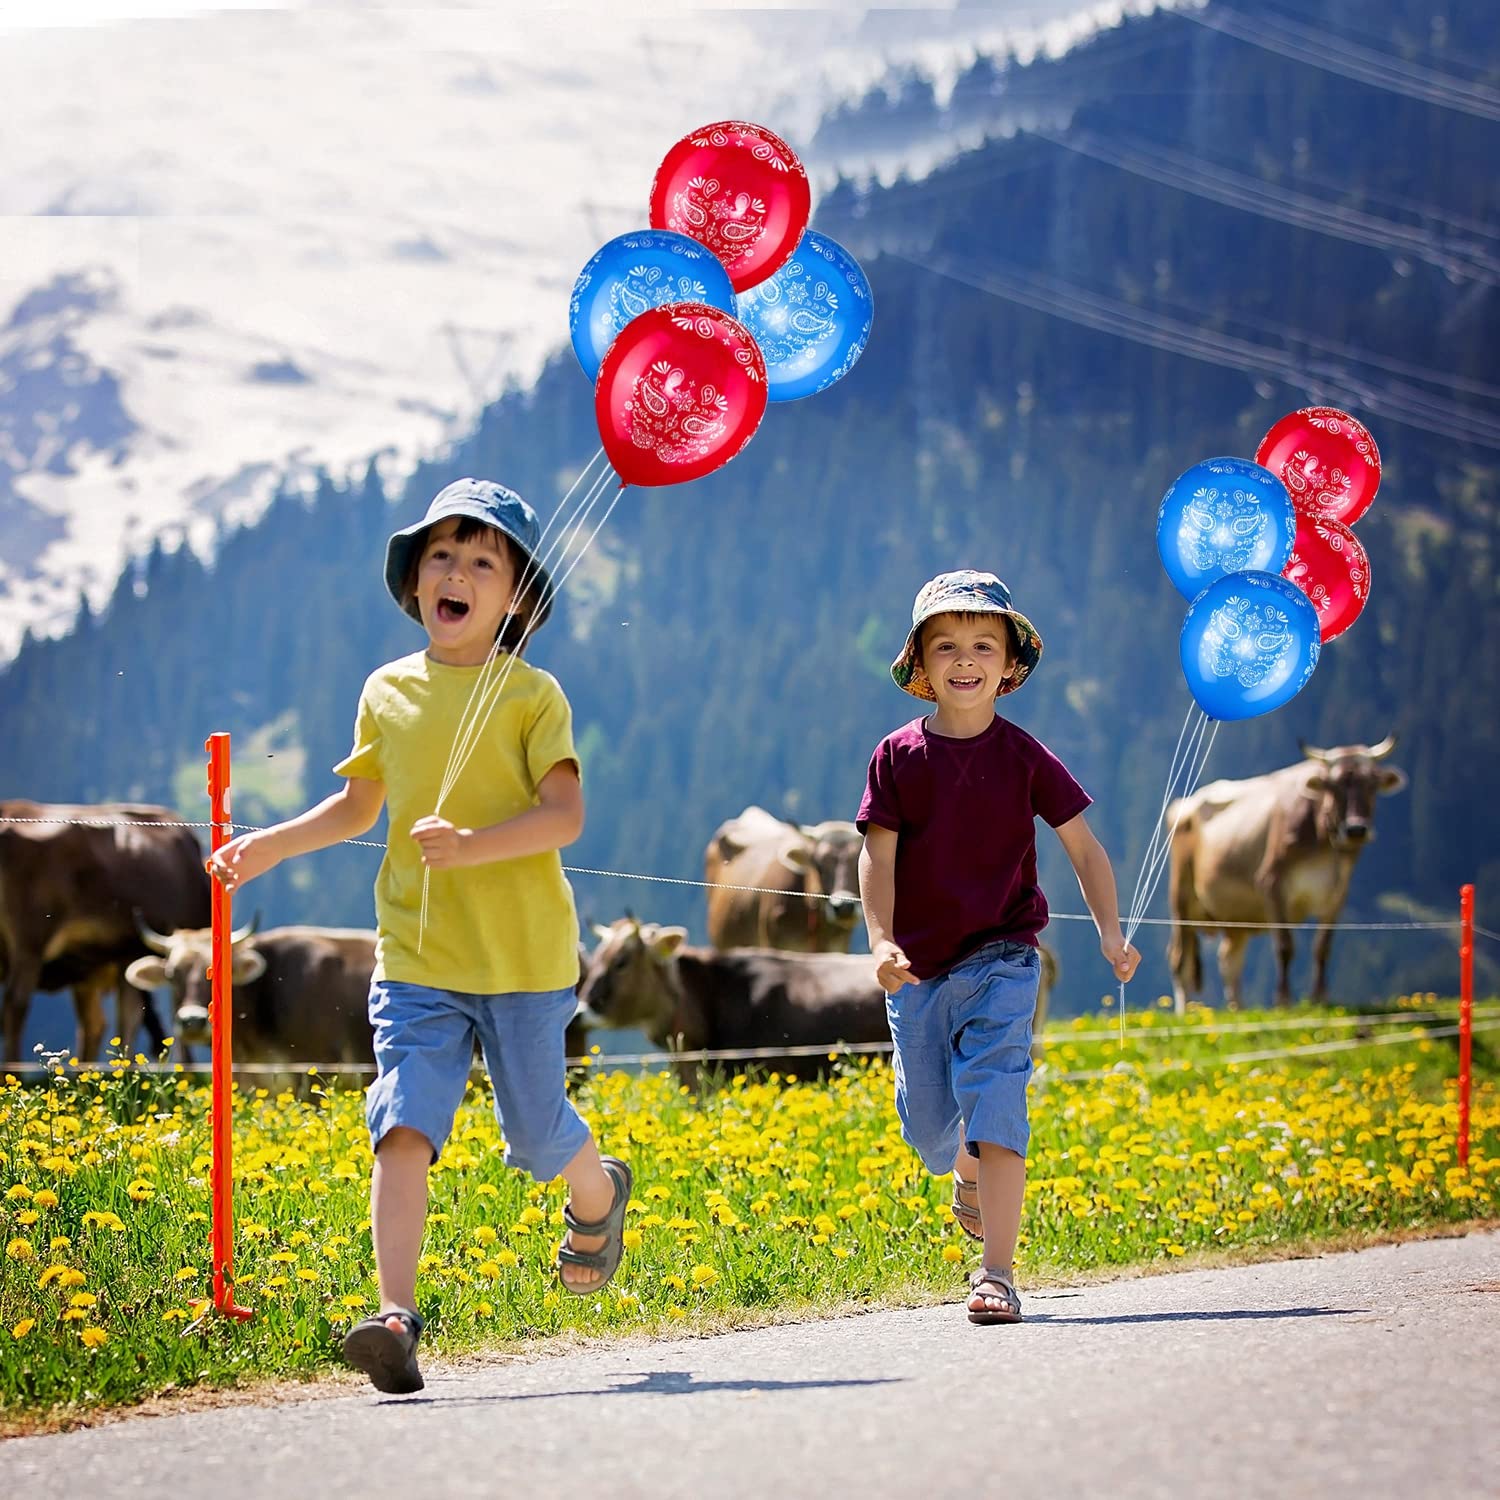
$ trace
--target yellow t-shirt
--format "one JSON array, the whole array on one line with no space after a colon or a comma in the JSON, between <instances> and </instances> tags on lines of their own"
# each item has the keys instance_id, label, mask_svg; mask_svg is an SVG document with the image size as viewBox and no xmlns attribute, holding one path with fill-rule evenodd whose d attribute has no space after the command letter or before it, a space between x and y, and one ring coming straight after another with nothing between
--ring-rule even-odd
<instances>
[{"instance_id":1,"label":"yellow t-shirt","mask_svg":"<svg viewBox=\"0 0 1500 1500\"><path fill-rule=\"evenodd\" d=\"M481 672L493 684L509 660L503 652L488 669L440 664L421 652L387 664L370 675L360 695L352 753L333 768L337 774L383 782L389 819L388 847L377 878L375 894L378 933L376 977L478 995L571 988L577 980L579 929L573 897L558 851L430 873L427 914L418 952L424 866L410 828L433 811L457 732ZM506 821L538 805L537 786L548 771L563 761L578 765L568 702L554 677L518 659L440 815L459 827L482 827Z\"/></svg>"}]
</instances>

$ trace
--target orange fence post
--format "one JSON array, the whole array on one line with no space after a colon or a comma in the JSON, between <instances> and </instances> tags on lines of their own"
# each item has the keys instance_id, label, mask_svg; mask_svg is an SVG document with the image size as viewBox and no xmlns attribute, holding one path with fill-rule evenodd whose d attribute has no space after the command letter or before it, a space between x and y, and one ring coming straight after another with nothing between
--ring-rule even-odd
<instances>
[{"instance_id":1,"label":"orange fence post","mask_svg":"<svg viewBox=\"0 0 1500 1500\"><path fill-rule=\"evenodd\" d=\"M1461 889L1460 978L1460 1011L1457 1159L1459 1166L1467 1166L1469 1154L1471 1081L1473 980L1474 886L1466 883Z\"/></svg>"},{"instance_id":2,"label":"orange fence post","mask_svg":"<svg viewBox=\"0 0 1500 1500\"><path fill-rule=\"evenodd\" d=\"M217 879L211 879L211 998L210 1002L211 1058L211 1184L212 1206L211 1239L213 1304L220 1313L239 1320L251 1318L252 1310L238 1306L233 1299L232 1057L231 1042L232 1009L231 894ZM220 731L206 740L211 827L211 849L216 851L231 838L230 735Z\"/></svg>"}]
</instances>

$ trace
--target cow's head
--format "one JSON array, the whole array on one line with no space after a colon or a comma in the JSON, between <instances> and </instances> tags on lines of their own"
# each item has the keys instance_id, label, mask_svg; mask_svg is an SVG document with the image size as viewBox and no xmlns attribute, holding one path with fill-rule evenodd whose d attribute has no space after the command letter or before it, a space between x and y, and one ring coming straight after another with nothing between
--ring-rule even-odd
<instances>
[{"instance_id":1,"label":"cow's head","mask_svg":"<svg viewBox=\"0 0 1500 1500\"><path fill-rule=\"evenodd\" d=\"M681 991L675 969L675 956L687 937L685 928L662 926L625 917L607 927L594 928L600 942L593 952L579 990L580 1014L586 1023L612 1029L637 1027L657 1041L666 1039Z\"/></svg>"},{"instance_id":2,"label":"cow's head","mask_svg":"<svg viewBox=\"0 0 1500 1500\"><path fill-rule=\"evenodd\" d=\"M1407 783L1407 775L1397 767L1381 764L1396 746L1395 735L1389 735L1376 746L1357 745L1323 749L1298 741L1303 754L1315 767L1304 785L1307 794L1317 800L1317 833L1340 852L1355 852L1372 840L1376 796L1401 790Z\"/></svg>"},{"instance_id":3,"label":"cow's head","mask_svg":"<svg viewBox=\"0 0 1500 1500\"><path fill-rule=\"evenodd\" d=\"M860 917L861 905L858 890L858 860L863 841L855 825L845 821L827 821L800 829L801 838L785 843L778 853L782 863L804 875L808 892L823 894L827 899L819 903L825 924L842 933L851 932Z\"/></svg>"},{"instance_id":4,"label":"cow's head","mask_svg":"<svg viewBox=\"0 0 1500 1500\"><path fill-rule=\"evenodd\" d=\"M211 929L180 929L167 936L149 929L138 913L136 919L139 936L151 953L132 962L125 971L126 980L138 988L149 991L165 984L172 987L176 1030L181 1040L192 1045L209 1040L209 1001L212 989L208 972L212 957ZM258 914L248 925L231 933L231 979L234 986L252 983L265 972L265 960L251 942L259 921Z\"/></svg>"}]
</instances>

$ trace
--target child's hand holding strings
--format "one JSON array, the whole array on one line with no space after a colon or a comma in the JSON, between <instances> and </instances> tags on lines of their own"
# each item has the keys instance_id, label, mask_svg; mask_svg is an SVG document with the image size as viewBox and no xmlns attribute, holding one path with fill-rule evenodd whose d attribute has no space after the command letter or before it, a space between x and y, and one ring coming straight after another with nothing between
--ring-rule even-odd
<instances>
[{"instance_id":1,"label":"child's hand holding strings","mask_svg":"<svg viewBox=\"0 0 1500 1500\"><path fill-rule=\"evenodd\" d=\"M472 831L458 828L447 820L435 815L430 815L420 819L412 826L411 835L419 843L424 864L430 869L456 868L467 863L467 847Z\"/></svg>"}]
</instances>

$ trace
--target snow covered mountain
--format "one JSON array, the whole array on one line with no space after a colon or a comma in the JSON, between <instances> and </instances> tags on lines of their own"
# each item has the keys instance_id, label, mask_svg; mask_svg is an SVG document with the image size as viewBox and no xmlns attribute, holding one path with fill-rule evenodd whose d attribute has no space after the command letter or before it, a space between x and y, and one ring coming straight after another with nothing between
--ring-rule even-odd
<instances>
[{"instance_id":1,"label":"snow covered mountain","mask_svg":"<svg viewBox=\"0 0 1500 1500\"><path fill-rule=\"evenodd\" d=\"M208 549L219 527L253 518L278 483L384 456L393 474L443 445L509 382L525 382L566 335L566 298L577 270L604 239L644 223L650 180L665 149L688 129L717 118L761 118L803 150L815 178L924 170L966 142L954 134L868 139L818 123L875 85L897 90L919 69L939 98L975 56L1060 50L1152 1L1013 0L997 4L816 11L598 7L557 12L486 5L424 12L359 5L207 13L78 30L0 20L0 87L8 127L0 189L0 660L13 653L25 629L48 635L67 628L81 595L102 602L126 561L159 535ZM1006 126L1003 98L965 136Z\"/></svg>"}]
</instances>

